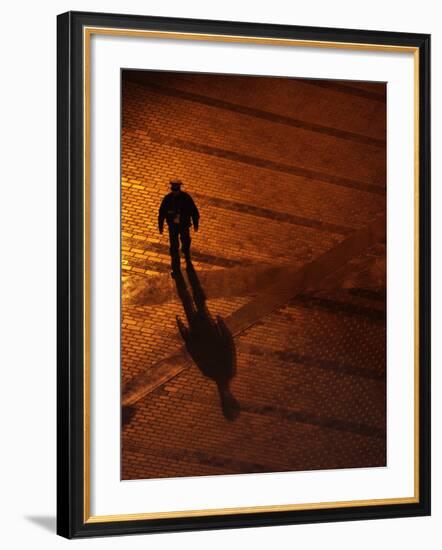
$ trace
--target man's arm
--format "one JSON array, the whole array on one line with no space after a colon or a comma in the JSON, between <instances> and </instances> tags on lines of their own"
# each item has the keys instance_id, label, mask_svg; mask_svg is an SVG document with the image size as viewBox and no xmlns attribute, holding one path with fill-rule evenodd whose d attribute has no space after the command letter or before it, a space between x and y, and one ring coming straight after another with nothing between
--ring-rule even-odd
<instances>
[{"instance_id":1,"label":"man's arm","mask_svg":"<svg viewBox=\"0 0 442 550\"><path fill-rule=\"evenodd\" d=\"M189 195L191 211L191 215L192 221L195 231L198 231L199 227L199 219L200 217L199 212L191 196Z\"/></svg>"},{"instance_id":2,"label":"man's arm","mask_svg":"<svg viewBox=\"0 0 442 550\"><path fill-rule=\"evenodd\" d=\"M159 209L158 218L158 223L159 233L162 234L163 232L164 225L164 221L166 216L166 198L163 198L162 202Z\"/></svg>"}]
</instances>

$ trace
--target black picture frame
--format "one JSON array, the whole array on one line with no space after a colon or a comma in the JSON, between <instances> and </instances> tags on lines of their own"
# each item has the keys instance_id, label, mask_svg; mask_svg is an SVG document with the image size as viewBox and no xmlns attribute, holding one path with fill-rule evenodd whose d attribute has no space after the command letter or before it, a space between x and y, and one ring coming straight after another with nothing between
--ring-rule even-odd
<instances>
[{"instance_id":1,"label":"black picture frame","mask_svg":"<svg viewBox=\"0 0 442 550\"><path fill-rule=\"evenodd\" d=\"M57 534L70 538L210 529L235 528L320 522L420 516L430 515L430 36L426 34L387 32L280 25L77 12L69 12L58 16L57 27L57 174L58 186L57 209L57 346L57 416ZM85 516L84 408L85 400L84 359L84 238L85 218L83 188L84 166L84 112L83 52L85 27L100 27L255 37L410 47L417 49L419 61L419 281L419 499L412 503L297 510L223 514L198 517L180 517L90 522Z\"/></svg>"}]
</instances>

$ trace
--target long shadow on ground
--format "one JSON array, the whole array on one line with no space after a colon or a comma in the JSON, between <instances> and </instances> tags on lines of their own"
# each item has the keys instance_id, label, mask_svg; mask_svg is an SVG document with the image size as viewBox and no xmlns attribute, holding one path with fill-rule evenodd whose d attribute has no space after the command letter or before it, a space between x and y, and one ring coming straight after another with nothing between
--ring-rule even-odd
<instances>
[{"instance_id":1,"label":"long shadow on ground","mask_svg":"<svg viewBox=\"0 0 442 550\"><path fill-rule=\"evenodd\" d=\"M194 267L189 263L186 270L192 293L190 293L184 277L180 270L174 277L178 295L182 303L187 319L188 326L177 315L177 324L187 350L189 354L203 375L211 379L216 383L224 416L229 420L234 420L238 417L240 410L239 404L231 392L230 383L236 372L236 352L233 337L223 319L218 314L214 319L207 308L205 295Z\"/></svg>"}]
</instances>

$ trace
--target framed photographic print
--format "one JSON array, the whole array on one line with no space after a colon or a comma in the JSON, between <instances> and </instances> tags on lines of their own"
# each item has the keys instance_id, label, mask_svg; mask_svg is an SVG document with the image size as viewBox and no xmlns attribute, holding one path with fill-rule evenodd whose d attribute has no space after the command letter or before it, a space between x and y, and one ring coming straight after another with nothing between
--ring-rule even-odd
<instances>
[{"instance_id":1,"label":"framed photographic print","mask_svg":"<svg viewBox=\"0 0 442 550\"><path fill-rule=\"evenodd\" d=\"M58 16L58 533L66 538L426 515L430 514L430 36L417 34L72 12Z\"/></svg>"}]
</instances>

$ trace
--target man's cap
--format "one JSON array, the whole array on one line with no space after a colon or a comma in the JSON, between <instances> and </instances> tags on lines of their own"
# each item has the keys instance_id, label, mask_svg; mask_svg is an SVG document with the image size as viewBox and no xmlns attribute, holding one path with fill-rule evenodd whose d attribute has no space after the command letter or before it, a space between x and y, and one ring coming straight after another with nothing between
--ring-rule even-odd
<instances>
[{"instance_id":1,"label":"man's cap","mask_svg":"<svg viewBox=\"0 0 442 550\"><path fill-rule=\"evenodd\" d=\"M170 183L171 187L179 187L183 185L182 181L178 179L172 179L174 180L170 180Z\"/></svg>"}]
</instances>

